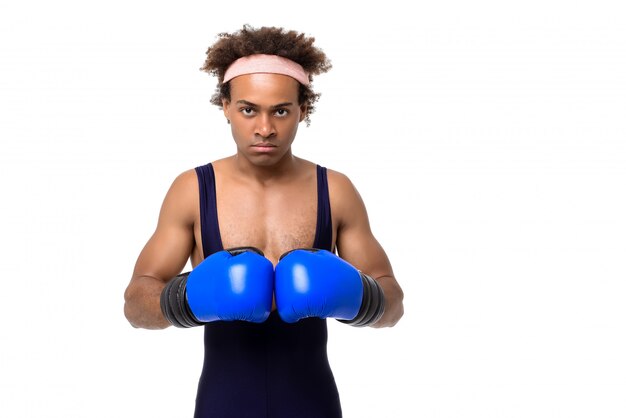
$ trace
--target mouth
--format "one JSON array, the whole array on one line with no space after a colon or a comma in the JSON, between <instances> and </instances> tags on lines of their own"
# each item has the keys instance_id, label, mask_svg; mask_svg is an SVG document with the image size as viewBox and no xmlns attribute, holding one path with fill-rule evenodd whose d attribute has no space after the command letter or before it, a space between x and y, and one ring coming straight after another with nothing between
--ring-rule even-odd
<instances>
[{"instance_id":1,"label":"mouth","mask_svg":"<svg viewBox=\"0 0 626 418\"><path fill-rule=\"evenodd\" d=\"M278 148L275 144L269 143L256 143L251 146L251 148L255 151L263 153L264 152L271 152Z\"/></svg>"}]
</instances>

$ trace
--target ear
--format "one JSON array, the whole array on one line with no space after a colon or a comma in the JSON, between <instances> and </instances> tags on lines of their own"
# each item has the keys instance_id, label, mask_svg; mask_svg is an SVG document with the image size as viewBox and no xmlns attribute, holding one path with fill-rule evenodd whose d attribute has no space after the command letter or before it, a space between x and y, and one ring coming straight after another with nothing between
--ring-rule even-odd
<instances>
[{"instance_id":1,"label":"ear","mask_svg":"<svg viewBox=\"0 0 626 418\"><path fill-rule=\"evenodd\" d=\"M223 113L229 124L230 122L230 113L229 115L230 109L230 101L226 100L227 99L222 99L222 103Z\"/></svg>"},{"instance_id":2,"label":"ear","mask_svg":"<svg viewBox=\"0 0 626 418\"><path fill-rule=\"evenodd\" d=\"M302 104L301 106L300 104L300 109L301 113L300 117L299 122L301 122L306 118L308 110L308 108L306 104Z\"/></svg>"}]
</instances>

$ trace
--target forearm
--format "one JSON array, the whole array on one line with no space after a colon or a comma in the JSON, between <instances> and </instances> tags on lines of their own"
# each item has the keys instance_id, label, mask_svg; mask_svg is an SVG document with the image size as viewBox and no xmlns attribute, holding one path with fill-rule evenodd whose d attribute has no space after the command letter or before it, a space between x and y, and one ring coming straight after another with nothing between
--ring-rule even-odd
<instances>
[{"instance_id":1,"label":"forearm","mask_svg":"<svg viewBox=\"0 0 626 418\"><path fill-rule=\"evenodd\" d=\"M164 329L171 325L163 316L160 305L160 296L165 285L162 281L152 277L147 276L135 277L124 293L125 300L124 311L125 316L132 326L136 328L155 329Z\"/></svg>"},{"instance_id":2,"label":"forearm","mask_svg":"<svg viewBox=\"0 0 626 418\"><path fill-rule=\"evenodd\" d=\"M393 276L384 276L376 278L376 280L383 290L385 298L385 310L380 320L370 326L375 328L390 327L394 326L404 314L403 301L404 295L401 288Z\"/></svg>"}]
</instances>

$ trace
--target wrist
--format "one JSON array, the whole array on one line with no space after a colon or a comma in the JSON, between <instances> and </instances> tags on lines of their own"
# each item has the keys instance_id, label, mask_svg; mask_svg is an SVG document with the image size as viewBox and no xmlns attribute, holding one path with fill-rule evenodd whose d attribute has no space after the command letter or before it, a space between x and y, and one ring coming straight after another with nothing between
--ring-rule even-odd
<instances>
[{"instance_id":1,"label":"wrist","mask_svg":"<svg viewBox=\"0 0 626 418\"><path fill-rule=\"evenodd\" d=\"M178 275L168 282L161 293L160 300L161 311L166 320L176 327L183 328L188 328L205 324L198 320L192 312L187 302L186 287L187 279L190 272L186 272Z\"/></svg>"},{"instance_id":2,"label":"wrist","mask_svg":"<svg viewBox=\"0 0 626 418\"><path fill-rule=\"evenodd\" d=\"M363 286L363 296L361 305L358 313L352 320L339 320L340 322L357 327L369 326L378 322L384 313L385 307L385 297L381 286L375 279L359 271Z\"/></svg>"}]
</instances>

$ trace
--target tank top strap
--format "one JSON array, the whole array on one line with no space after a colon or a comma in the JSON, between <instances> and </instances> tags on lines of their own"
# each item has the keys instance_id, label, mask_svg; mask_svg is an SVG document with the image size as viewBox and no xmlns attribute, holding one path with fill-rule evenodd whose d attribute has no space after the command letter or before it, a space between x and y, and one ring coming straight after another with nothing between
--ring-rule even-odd
<instances>
[{"instance_id":1,"label":"tank top strap","mask_svg":"<svg viewBox=\"0 0 626 418\"><path fill-rule=\"evenodd\" d=\"M318 203L317 212L317 223L314 244L314 248L323 249L333 252L332 243L332 223L330 203L327 175L327 169L317 164L317 199Z\"/></svg>"},{"instance_id":2,"label":"tank top strap","mask_svg":"<svg viewBox=\"0 0 626 418\"><path fill-rule=\"evenodd\" d=\"M198 176L200 204L201 236L204 255L204 258L223 249L218 220L217 213L215 182L215 174L211 163L194 168Z\"/></svg>"}]
</instances>

